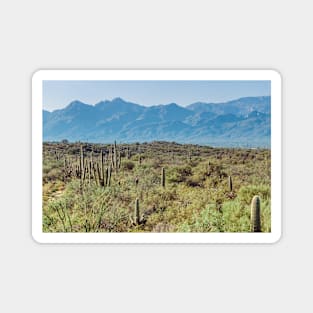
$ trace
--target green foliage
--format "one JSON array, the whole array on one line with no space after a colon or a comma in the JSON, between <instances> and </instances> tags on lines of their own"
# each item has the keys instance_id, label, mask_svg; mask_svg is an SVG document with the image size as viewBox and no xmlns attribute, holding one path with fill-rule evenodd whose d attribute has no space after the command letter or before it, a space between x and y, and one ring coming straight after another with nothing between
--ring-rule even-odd
<instances>
[{"instance_id":1,"label":"green foliage","mask_svg":"<svg viewBox=\"0 0 313 313\"><path fill-rule=\"evenodd\" d=\"M58 232L69 231L69 215L72 226L72 231L77 232L96 232L101 231L105 232L118 231L128 231L129 221L128 222L129 212L125 207L117 207L113 200L118 197L118 189L113 187L104 190L100 187L96 185L84 187L84 191L82 195L80 192L80 184L77 180L73 182L69 183L64 193L60 199L49 203L44 211L44 221L50 221L48 224L44 224L44 230Z\"/></svg>"},{"instance_id":2,"label":"green foliage","mask_svg":"<svg viewBox=\"0 0 313 313\"><path fill-rule=\"evenodd\" d=\"M44 159L43 166L43 182L45 183L63 179L63 174L62 163L61 161L53 160L52 159L49 163L45 160Z\"/></svg>"},{"instance_id":3,"label":"green foliage","mask_svg":"<svg viewBox=\"0 0 313 313\"><path fill-rule=\"evenodd\" d=\"M190 220L182 223L178 229L178 231L198 232L250 232L250 210L249 206L244 206L238 199L236 200L223 203L221 210L217 210L216 206L212 204L207 206L198 213L200 214L194 214ZM270 232L270 220L271 220L269 204L267 202L264 206L264 211L261 218L264 220L265 224L262 228L262 232Z\"/></svg>"},{"instance_id":4,"label":"green foliage","mask_svg":"<svg viewBox=\"0 0 313 313\"><path fill-rule=\"evenodd\" d=\"M171 143L153 142L143 144L121 145L71 144L61 143L57 144L45 143L43 153L43 231L48 232L250 232L251 200L256 195L260 196L261 232L271 232L270 185L270 150L228 149L197 146L192 147ZM82 158L89 166L85 166L84 172L81 171ZM115 171L114 162L120 163L120 169ZM186 151L192 151L191 161L187 155ZM166 177L165 189L163 186Z\"/></svg>"},{"instance_id":5,"label":"green foliage","mask_svg":"<svg viewBox=\"0 0 313 313\"><path fill-rule=\"evenodd\" d=\"M168 172L168 181L171 183L177 183L186 182L187 178L192 175L192 171L191 166L187 165L181 165L179 166L175 166L171 168Z\"/></svg>"},{"instance_id":6,"label":"green foliage","mask_svg":"<svg viewBox=\"0 0 313 313\"><path fill-rule=\"evenodd\" d=\"M238 196L241 202L246 203L244 204L250 205L252 199L255 195L259 195L261 197L262 201L266 200L270 200L270 186L261 184L262 185L250 185L241 187L238 192Z\"/></svg>"}]
</instances>

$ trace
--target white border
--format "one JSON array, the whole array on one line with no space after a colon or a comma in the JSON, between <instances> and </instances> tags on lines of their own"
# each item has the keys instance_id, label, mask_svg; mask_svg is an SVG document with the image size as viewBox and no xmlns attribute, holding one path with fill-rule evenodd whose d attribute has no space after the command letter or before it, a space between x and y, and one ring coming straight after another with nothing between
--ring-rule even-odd
<instances>
[{"instance_id":1,"label":"white border","mask_svg":"<svg viewBox=\"0 0 313 313\"><path fill-rule=\"evenodd\" d=\"M281 76L277 71L271 70L39 70L32 76L32 235L34 240L39 243L188 243L275 243L281 238L281 115ZM42 80L271 80L271 162L271 214L272 220L271 233L42 233L42 84Z\"/></svg>"}]
</instances>

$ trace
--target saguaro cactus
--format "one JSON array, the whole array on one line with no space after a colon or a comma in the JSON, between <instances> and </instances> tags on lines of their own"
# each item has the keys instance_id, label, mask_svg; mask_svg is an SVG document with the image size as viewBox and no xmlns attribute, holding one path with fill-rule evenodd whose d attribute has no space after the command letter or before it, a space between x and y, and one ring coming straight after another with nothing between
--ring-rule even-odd
<instances>
[{"instance_id":1,"label":"saguaro cactus","mask_svg":"<svg viewBox=\"0 0 313 313\"><path fill-rule=\"evenodd\" d=\"M93 163L92 166L93 177L95 182L97 183L97 176L96 163Z\"/></svg>"},{"instance_id":2,"label":"saguaro cactus","mask_svg":"<svg viewBox=\"0 0 313 313\"><path fill-rule=\"evenodd\" d=\"M261 228L260 205L260 197L258 196L254 196L251 203L251 232L261 232Z\"/></svg>"},{"instance_id":3,"label":"saguaro cactus","mask_svg":"<svg viewBox=\"0 0 313 313\"><path fill-rule=\"evenodd\" d=\"M88 168L89 166L88 171L89 185L91 183L92 169L92 163L91 159L88 163Z\"/></svg>"},{"instance_id":4,"label":"saguaro cactus","mask_svg":"<svg viewBox=\"0 0 313 313\"><path fill-rule=\"evenodd\" d=\"M64 155L64 162L63 167L64 165L63 172L63 177L64 183L66 181L67 173L67 169L66 158Z\"/></svg>"},{"instance_id":5,"label":"saguaro cactus","mask_svg":"<svg viewBox=\"0 0 313 313\"><path fill-rule=\"evenodd\" d=\"M81 177L82 182L84 179L84 158L83 147L81 144L80 149L80 163Z\"/></svg>"},{"instance_id":6,"label":"saguaro cactus","mask_svg":"<svg viewBox=\"0 0 313 313\"><path fill-rule=\"evenodd\" d=\"M84 178L86 179L88 172L88 160L84 160Z\"/></svg>"},{"instance_id":7,"label":"saguaro cactus","mask_svg":"<svg viewBox=\"0 0 313 313\"><path fill-rule=\"evenodd\" d=\"M162 167L162 171L161 180L162 187L165 187L165 169L166 168Z\"/></svg>"},{"instance_id":8,"label":"saguaro cactus","mask_svg":"<svg viewBox=\"0 0 313 313\"><path fill-rule=\"evenodd\" d=\"M104 185L107 186L108 184L108 168L106 168L105 171Z\"/></svg>"},{"instance_id":9,"label":"saguaro cactus","mask_svg":"<svg viewBox=\"0 0 313 313\"><path fill-rule=\"evenodd\" d=\"M110 150L109 154L110 153L109 157L110 157L111 166L113 169L114 165L114 159L113 152L113 148L111 145Z\"/></svg>"},{"instance_id":10,"label":"saguaro cactus","mask_svg":"<svg viewBox=\"0 0 313 313\"><path fill-rule=\"evenodd\" d=\"M106 174L105 163L103 151L101 149L101 173L102 171L101 176L101 186L104 186L105 184L106 177L105 179Z\"/></svg>"},{"instance_id":11,"label":"saguaro cactus","mask_svg":"<svg viewBox=\"0 0 313 313\"><path fill-rule=\"evenodd\" d=\"M137 226L140 222L140 213L139 204L139 200L140 199L136 198L134 212L134 221Z\"/></svg>"},{"instance_id":12,"label":"saguaro cactus","mask_svg":"<svg viewBox=\"0 0 313 313\"><path fill-rule=\"evenodd\" d=\"M108 169L107 182L107 186L110 186L111 178L111 166L109 166Z\"/></svg>"},{"instance_id":13,"label":"saguaro cactus","mask_svg":"<svg viewBox=\"0 0 313 313\"><path fill-rule=\"evenodd\" d=\"M101 172L100 164L96 163L97 174L98 180L98 185L100 186L102 185Z\"/></svg>"},{"instance_id":14,"label":"saguaro cactus","mask_svg":"<svg viewBox=\"0 0 313 313\"><path fill-rule=\"evenodd\" d=\"M115 172L117 172L118 164L117 165L118 160L117 155L117 145L115 140L114 142L114 166Z\"/></svg>"},{"instance_id":15,"label":"saguaro cactus","mask_svg":"<svg viewBox=\"0 0 313 313\"><path fill-rule=\"evenodd\" d=\"M228 178L228 183L230 192L232 192L233 189L232 178L230 175Z\"/></svg>"},{"instance_id":16,"label":"saguaro cactus","mask_svg":"<svg viewBox=\"0 0 313 313\"><path fill-rule=\"evenodd\" d=\"M93 162L93 147L92 150L90 153L90 160L92 164Z\"/></svg>"}]
</instances>

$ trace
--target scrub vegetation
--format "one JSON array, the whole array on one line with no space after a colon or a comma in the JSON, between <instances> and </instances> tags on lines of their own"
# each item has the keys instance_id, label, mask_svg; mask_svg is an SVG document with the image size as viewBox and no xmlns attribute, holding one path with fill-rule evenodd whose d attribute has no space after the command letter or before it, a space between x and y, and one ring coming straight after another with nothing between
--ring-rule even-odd
<instances>
[{"instance_id":1,"label":"scrub vegetation","mask_svg":"<svg viewBox=\"0 0 313 313\"><path fill-rule=\"evenodd\" d=\"M159 142L124 144L109 144L69 143L65 140L59 143L47 142L43 143L43 232L247 232L254 231L271 232L270 158L270 149L213 148L206 146L179 144L172 142Z\"/></svg>"}]
</instances>

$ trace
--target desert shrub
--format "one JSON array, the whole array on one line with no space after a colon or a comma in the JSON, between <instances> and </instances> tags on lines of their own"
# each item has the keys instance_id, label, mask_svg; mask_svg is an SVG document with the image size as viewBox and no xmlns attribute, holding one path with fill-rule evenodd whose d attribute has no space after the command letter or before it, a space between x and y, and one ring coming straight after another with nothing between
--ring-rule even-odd
<instances>
[{"instance_id":1,"label":"desert shrub","mask_svg":"<svg viewBox=\"0 0 313 313\"><path fill-rule=\"evenodd\" d=\"M250 232L250 217L251 211L250 204L243 204L238 198L234 201L224 202L222 208L222 213L225 221L224 230L226 232ZM261 222L262 232L271 232L271 223L270 202L267 200L261 202Z\"/></svg>"},{"instance_id":2,"label":"desert shrub","mask_svg":"<svg viewBox=\"0 0 313 313\"><path fill-rule=\"evenodd\" d=\"M81 188L78 180L68 183L66 190L60 198L49 202L44 208L44 212L43 227L44 231L65 232L116 232L124 232L129 230L129 214L130 210L127 206L118 205L114 202L118 197L119 192L117 187L112 187L104 189L95 185L89 186L87 185L83 187L83 193L81 193Z\"/></svg>"},{"instance_id":3,"label":"desert shrub","mask_svg":"<svg viewBox=\"0 0 313 313\"><path fill-rule=\"evenodd\" d=\"M164 210L169 207L170 204L177 199L177 192L175 188L170 188L164 189L160 187L154 189L153 193L151 193L144 199L144 203L145 207L150 208L154 208L157 210Z\"/></svg>"},{"instance_id":4,"label":"desert shrub","mask_svg":"<svg viewBox=\"0 0 313 313\"><path fill-rule=\"evenodd\" d=\"M198 187L202 186L202 184L204 180L203 176L199 175L193 175L193 176L186 179L186 185L190 187Z\"/></svg>"},{"instance_id":5,"label":"desert shrub","mask_svg":"<svg viewBox=\"0 0 313 313\"><path fill-rule=\"evenodd\" d=\"M53 181L63 179L63 170L59 168L53 168L45 175L44 176L44 180L48 182L49 181Z\"/></svg>"},{"instance_id":6,"label":"desert shrub","mask_svg":"<svg viewBox=\"0 0 313 313\"><path fill-rule=\"evenodd\" d=\"M96 230L98 231L111 232L127 232L130 226L130 221L129 216L130 214L128 209L124 207L120 207L118 208L114 206L108 210L104 210L103 212L98 219L98 225L96 226Z\"/></svg>"},{"instance_id":7,"label":"desert shrub","mask_svg":"<svg viewBox=\"0 0 313 313\"><path fill-rule=\"evenodd\" d=\"M62 161L58 161L54 159L48 158L46 159L44 159L42 171L43 171L43 181L45 182L49 182L54 181L59 179L63 179L63 165Z\"/></svg>"},{"instance_id":8,"label":"desert shrub","mask_svg":"<svg viewBox=\"0 0 313 313\"><path fill-rule=\"evenodd\" d=\"M79 162L80 144L44 144L43 181L43 229L47 232L61 232L65 231L82 232L244 232L250 230L250 207L253 196L257 194L261 197L261 215L262 231L271 231L270 190L270 173L269 162L264 160L263 151L256 151L254 158L247 158L242 164L242 156L250 152L248 150L200 147L193 147L191 162L186 153L190 148L172 143L155 142L140 145L141 165L138 161L139 151L135 145L129 145L132 155L130 160L122 155L121 171L112 171L111 186L99 186L94 178L83 183L73 175L63 182L63 155L75 166ZM86 159L90 161L90 151L93 151L94 163L98 160L100 149L108 151L107 146L92 144L84 144ZM144 221L136 226L131 220L134 213L134 204L137 197L140 202L140 212ZM161 167L165 167L166 177L165 188L161 186ZM231 174L233 181L233 192L228 189L228 178ZM55 150L62 157L58 160L55 155Z\"/></svg>"},{"instance_id":9,"label":"desert shrub","mask_svg":"<svg viewBox=\"0 0 313 313\"><path fill-rule=\"evenodd\" d=\"M44 163L43 166L42 171L43 169L43 174L44 176L48 174L51 170L52 168L52 164L50 163Z\"/></svg>"},{"instance_id":10,"label":"desert shrub","mask_svg":"<svg viewBox=\"0 0 313 313\"><path fill-rule=\"evenodd\" d=\"M243 205L239 200L224 202L221 209L222 210L217 210L215 205L211 204L208 205L197 214L193 214L192 218L186 220L179 225L178 226L177 231L186 232L250 232L250 206ZM271 223L270 206L268 202L261 203L261 216L262 232L270 232L271 228Z\"/></svg>"},{"instance_id":11,"label":"desert shrub","mask_svg":"<svg viewBox=\"0 0 313 313\"><path fill-rule=\"evenodd\" d=\"M188 161L189 166L193 167L192 168L196 167L199 163L201 159L197 157L192 157L192 159L189 163Z\"/></svg>"},{"instance_id":12,"label":"desert shrub","mask_svg":"<svg viewBox=\"0 0 313 313\"><path fill-rule=\"evenodd\" d=\"M244 186L240 188L238 192L238 196L241 202L250 206L253 196L258 195L260 196L262 202L270 199L270 194L271 190L269 185L247 185L249 186Z\"/></svg>"},{"instance_id":13,"label":"desert shrub","mask_svg":"<svg viewBox=\"0 0 313 313\"><path fill-rule=\"evenodd\" d=\"M153 169L157 169L161 168L162 163L160 159L158 158L156 159L152 159L154 160L150 161L150 164Z\"/></svg>"},{"instance_id":14,"label":"desert shrub","mask_svg":"<svg viewBox=\"0 0 313 313\"><path fill-rule=\"evenodd\" d=\"M123 169L131 171L129 170L133 170L134 166L135 166L134 162L130 161L123 161L122 164L121 163Z\"/></svg>"},{"instance_id":15,"label":"desert shrub","mask_svg":"<svg viewBox=\"0 0 313 313\"><path fill-rule=\"evenodd\" d=\"M182 224L178 226L178 231L181 232L224 232L224 221L222 213L215 209L214 205L209 205L206 207L197 214L193 215L190 221L186 221L182 223Z\"/></svg>"},{"instance_id":16,"label":"desert shrub","mask_svg":"<svg viewBox=\"0 0 313 313\"><path fill-rule=\"evenodd\" d=\"M55 232L71 232L72 230L72 224L69 212L69 206L66 200L68 199L64 198L60 198L62 199L57 199L48 203L48 207L47 212L51 213L49 214L45 213L44 211L43 218L43 228L44 232L48 227L48 229L52 227L53 227Z\"/></svg>"},{"instance_id":17,"label":"desert shrub","mask_svg":"<svg viewBox=\"0 0 313 313\"><path fill-rule=\"evenodd\" d=\"M234 201L227 201L222 204L221 213L222 213L224 222L223 229L224 232L249 232L250 228L250 212L248 207L246 207L239 202L241 201L236 200Z\"/></svg>"},{"instance_id":18,"label":"desert shrub","mask_svg":"<svg viewBox=\"0 0 313 313\"><path fill-rule=\"evenodd\" d=\"M192 175L192 170L190 166L176 166L169 169L167 175L168 173L168 181L174 183L179 183L184 182L186 181L188 176Z\"/></svg>"}]
</instances>

